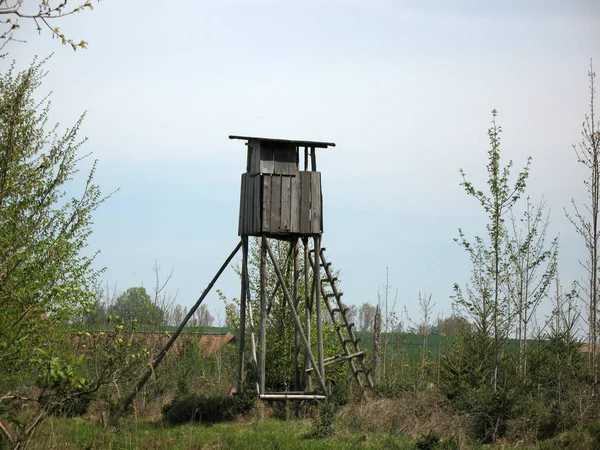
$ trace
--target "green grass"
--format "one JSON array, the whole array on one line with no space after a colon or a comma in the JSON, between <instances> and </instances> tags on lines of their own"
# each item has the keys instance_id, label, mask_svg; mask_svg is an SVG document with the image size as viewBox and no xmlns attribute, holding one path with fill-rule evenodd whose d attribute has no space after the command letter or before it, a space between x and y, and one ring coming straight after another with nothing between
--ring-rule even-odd
<instances>
[{"instance_id":1,"label":"green grass","mask_svg":"<svg viewBox=\"0 0 600 450\"><path fill-rule=\"evenodd\" d=\"M113 449L117 450L142 449L167 449L171 450L188 449L240 449L259 450L284 449L415 449L415 441L406 437L383 434L363 434L353 433L346 430L337 430L331 438L312 439L308 437L312 429L311 421L305 420L284 421L273 419L267 419L263 421L247 421L207 426L195 424L172 427L137 421L124 421L116 430L106 430L84 419L49 419L43 426L32 447L36 449Z\"/></svg>"},{"instance_id":2,"label":"green grass","mask_svg":"<svg viewBox=\"0 0 600 450\"><path fill-rule=\"evenodd\" d=\"M324 438L309 438L313 428L310 420L294 420L284 421L271 418L262 421L254 420L225 423L212 426L189 424L181 426L167 426L144 421L124 420L117 429L106 430L86 419L78 418L72 419L52 418L43 423L30 448L35 450L48 449L100 449L123 450L146 449L184 450L208 449L213 450L236 449L261 450L290 449L398 449L416 449L417 440L395 434L373 433L359 433L337 427L332 437ZM483 449L556 450L566 448L574 450L585 450L598 447L600 439L588 430L582 433L570 432L536 445L524 445L501 443L491 445L471 444L470 448Z\"/></svg>"}]
</instances>

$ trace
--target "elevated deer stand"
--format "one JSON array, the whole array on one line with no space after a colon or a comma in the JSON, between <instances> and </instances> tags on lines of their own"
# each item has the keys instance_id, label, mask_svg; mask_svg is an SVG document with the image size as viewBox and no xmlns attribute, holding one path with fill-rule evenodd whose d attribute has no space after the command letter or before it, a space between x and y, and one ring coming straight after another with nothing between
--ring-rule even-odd
<instances>
[{"instance_id":1,"label":"elevated deer stand","mask_svg":"<svg viewBox=\"0 0 600 450\"><path fill-rule=\"evenodd\" d=\"M238 136L229 137L247 141L247 157L246 172L242 175L239 225L242 247L242 269L237 390L241 393L244 389L245 333L249 327L252 363L255 369L257 382L255 387L259 398L267 400L289 400L324 399L327 395L325 365L348 361L355 378L361 387L372 386L371 378L353 330L354 324L349 322L341 299L342 293L337 290L336 282L321 246L321 238L323 229L321 175L317 170L316 149L332 147L335 143ZM280 289L294 321L294 345L295 363L294 391L267 392L265 388L266 340L268 304ZM248 236L260 237L260 250L258 352L255 337L248 278ZM322 305L323 299L333 322L343 350L342 354L326 359L323 354ZM292 266L292 284L288 285L268 239L275 239L289 242L289 250L285 264ZM298 309L301 303L299 294L300 272L299 245L304 246L303 270L305 299L303 324ZM278 279L274 291L267 296L267 256ZM313 353L311 330L313 316L316 328L316 359ZM303 153L304 165L300 171L300 160ZM318 388L313 389L313 373ZM301 356L302 347L304 351L303 362Z\"/></svg>"}]
</instances>

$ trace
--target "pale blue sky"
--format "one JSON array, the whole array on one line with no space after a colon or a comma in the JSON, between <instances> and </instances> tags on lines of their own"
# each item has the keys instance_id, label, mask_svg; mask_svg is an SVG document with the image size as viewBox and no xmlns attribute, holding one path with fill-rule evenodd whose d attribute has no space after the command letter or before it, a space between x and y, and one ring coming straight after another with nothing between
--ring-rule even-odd
<instances>
[{"instance_id":1,"label":"pale blue sky","mask_svg":"<svg viewBox=\"0 0 600 450\"><path fill-rule=\"evenodd\" d=\"M38 37L31 24L22 23L21 37L29 43L10 45L10 55L23 67L34 57L55 52L43 90L53 91L53 119L70 126L82 111L89 111L82 132L90 140L85 146L99 161L97 180L105 192L122 189L96 213L91 248L101 250L97 263L108 268L104 278L122 289L136 285L152 286L154 260L165 269L175 268L170 290L179 292L178 302L191 306L237 241L239 178L245 167L244 144L226 139L231 134L332 141L338 146L319 153L319 167L323 174L325 245L335 268L339 269L347 303L374 302L388 265L391 285L399 290L399 307L416 316L418 290L431 292L439 313L449 314L453 282L465 283L469 276L469 257L452 241L461 226L469 236L483 231L485 217L475 201L462 192L458 170L463 167L473 180L483 184L491 109L497 108L503 130L503 154L520 168L530 154L533 161L528 193L536 201L543 193L551 207L551 234L561 236L560 271L566 283L580 275L577 259L582 256L582 244L562 213L572 197L584 199L581 171L570 145L578 140L589 97L586 78L591 56L600 75L600 2L596 0L548 1L386 1L380 0L312 1L242 0L158 2L102 0L93 10L56 24L70 37L89 41L89 49L74 53L44 33ZM229 297L239 295L239 282L231 270L217 284ZM221 307L214 292L206 301L213 313Z\"/></svg>"}]
</instances>

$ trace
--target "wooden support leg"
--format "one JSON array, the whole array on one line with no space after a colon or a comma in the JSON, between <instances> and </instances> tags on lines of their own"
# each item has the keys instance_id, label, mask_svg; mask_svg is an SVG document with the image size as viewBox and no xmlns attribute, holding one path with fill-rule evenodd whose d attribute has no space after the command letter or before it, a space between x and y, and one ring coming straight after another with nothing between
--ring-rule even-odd
<instances>
[{"instance_id":1,"label":"wooden support leg","mask_svg":"<svg viewBox=\"0 0 600 450\"><path fill-rule=\"evenodd\" d=\"M248 236L242 236L242 271L241 284L240 307L240 325L239 338L238 363L237 392L242 393L244 381L244 355L245 339L246 317L246 301L248 288L247 287L248 283L247 274L248 252Z\"/></svg>"},{"instance_id":2,"label":"wooden support leg","mask_svg":"<svg viewBox=\"0 0 600 450\"><path fill-rule=\"evenodd\" d=\"M259 385L260 395L265 394L265 374L266 352L266 285L267 281L266 262L266 251L268 243L266 237L262 236L261 238L260 261L260 322L259 331L260 335L259 372Z\"/></svg>"},{"instance_id":3,"label":"wooden support leg","mask_svg":"<svg viewBox=\"0 0 600 450\"><path fill-rule=\"evenodd\" d=\"M297 238L290 243L293 247L293 259L294 257L293 266L293 297L296 310L299 308L299 263L298 259L299 249L299 243ZM294 333L294 344L295 366L294 391L295 389L297 391L301 389L301 363L299 333L298 326L295 324Z\"/></svg>"},{"instance_id":4,"label":"wooden support leg","mask_svg":"<svg viewBox=\"0 0 600 450\"><path fill-rule=\"evenodd\" d=\"M324 355L323 346L322 317L320 278L320 267L321 237L318 235L313 237L314 249L314 258L313 275L315 298L316 327L317 333L317 354L319 371L322 379L325 379Z\"/></svg>"},{"instance_id":5,"label":"wooden support leg","mask_svg":"<svg viewBox=\"0 0 600 450\"><path fill-rule=\"evenodd\" d=\"M249 286L249 283L247 283L248 290L247 293L247 320L249 327L249 333L251 350L251 354L253 366L255 374L255 390L258 396L260 391L259 386L259 373L257 357L257 350L256 345L255 334L252 305L251 294ZM248 281L248 275L246 271L246 278Z\"/></svg>"},{"instance_id":6,"label":"wooden support leg","mask_svg":"<svg viewBox=\"0 0 600 450\"><path fill-rule=\"evenodd\" d=\"M311 331L312 299L310 291L310 279L309 256L309 245L308 238L302 238L304 250L304 273L305 307L305 333L308 339L309 346L305 350L304 358L305 380L304 390L308 392L312 392L312 382L311 373L306 370L310 368L309 354L310 350Z\"/></svg>"}]
</instances>

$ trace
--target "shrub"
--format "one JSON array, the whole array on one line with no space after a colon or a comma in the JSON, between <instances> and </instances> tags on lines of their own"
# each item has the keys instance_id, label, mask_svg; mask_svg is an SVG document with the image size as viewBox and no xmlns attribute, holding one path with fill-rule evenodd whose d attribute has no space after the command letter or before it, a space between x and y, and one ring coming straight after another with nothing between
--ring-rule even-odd
<instances>
[{"instance_id":1,"label":"shrub","mask_svg":"<svg viewBox=\"0 0 600 450\"><path fill-rule=\"evenodd\" d=\"M361 432L388 433L400 433L417 439L435 429L441 438L462 440L468 435L471 424L467 416L459 414L439 391L419 391L417 392L408 392L402 397L390 399L382 398L365 401L359 404L351 404L342 409L339 416L344 425Z\"/></svg>"},{"instance_id":2,"label":"shrub","mask_svg":"<svg viewBox=\"0 0 600 450\"><path fill-rule=\"evenodd\" d=\"M215 395L209 396L187 395L185 396L176 398L163 408L163 417L166 422L172 425L177 425L189 422L214 423L233 420L237 417L245 414L251 411L254 407L256 402L254 398L246 395L228 396L221 396Z\"/></svg>"},{"instance_id":3,"label":"shrub","mask_svg":"<svg viewBox=\"0 0 600 450\"><path fill-rule=\"evenodd\" d=\"M308 438L323 438L331 436L333 433L333 427L336 415L339 409L339 405L331 401L326 401L319 404L318 413L313 420L313 428Z\"/></svg>"}]
</instances>

